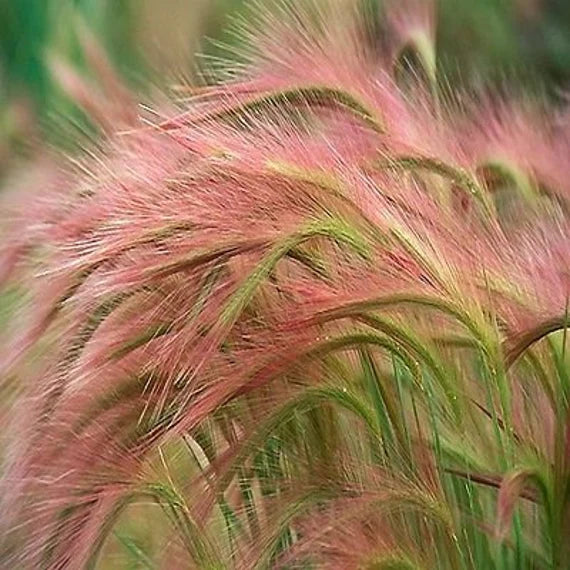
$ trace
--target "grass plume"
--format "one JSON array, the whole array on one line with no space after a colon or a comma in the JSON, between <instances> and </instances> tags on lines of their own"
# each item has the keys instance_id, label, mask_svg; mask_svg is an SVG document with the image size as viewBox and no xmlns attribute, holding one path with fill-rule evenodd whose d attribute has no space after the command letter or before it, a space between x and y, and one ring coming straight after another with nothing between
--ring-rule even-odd
<instances>
[{"instance_id":1,"label":"grass plume","mask_svg":"<svg viewBox=\"0 0 570 570\"><path fill-rule=\"evenodd\" d=\"M115 115L97 98L97 118L103 117L109 139L79 160L53 196L45 216L6 234L12 271L5 273L7 287L19 279L30 285L32 299L2 368L16 393L3 415L10 420L0 485L0 561L13 568L187 568L562 569L570 565L570 384L567 342L570 253L569 187L570 123L562 110L548 112L506 99L492 107L478 100L460 105L439 88L432 16L415 2L393 15L385 53L372 44L362 14L348 3L280 2L243 33L242 63L217 70L220 79L189 98L157 108L152 122L132 115L133 106L89 37L83 47L107 78L107 88L121 91L129 132L113 128ZM399 60L412 48L422 69L402 78ZM72 87L82 84L60 67Z\"/></svg>"}]
</instances>

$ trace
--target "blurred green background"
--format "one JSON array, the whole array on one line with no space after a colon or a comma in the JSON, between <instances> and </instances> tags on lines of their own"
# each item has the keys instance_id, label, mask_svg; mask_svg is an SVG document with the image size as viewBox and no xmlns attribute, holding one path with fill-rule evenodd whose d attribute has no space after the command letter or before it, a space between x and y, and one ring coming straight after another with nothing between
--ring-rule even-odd
<instances>
[{"instance_id":1,"label":"blurred green background","mask_svg":"<svg viewBox=\"0 0 570 570\"><path fill-rule=\"evenodd\" d=\"M212 52L214 44L202 41L205 37L229 40L230 36L223 32L231 16L243 12L247 2L240 0L0 0L0 175L12 158L26 153L30 141L39 136L58 145L64 140L64 130L57 132L63 118L76 117L81 123L81 115L52 78L47 63L48 55L56 54L80 70L85 67L76 35L78 18L87 23L126 82L139 91L154 83L161 84L190 73L195 51ZM440 0L438 8L438 47L439 65L453 84L476 84L507 79L509 84L534 86L552 97L559 97L568 86L570 78L570 0Z\"/></svg>"}]
</instances>

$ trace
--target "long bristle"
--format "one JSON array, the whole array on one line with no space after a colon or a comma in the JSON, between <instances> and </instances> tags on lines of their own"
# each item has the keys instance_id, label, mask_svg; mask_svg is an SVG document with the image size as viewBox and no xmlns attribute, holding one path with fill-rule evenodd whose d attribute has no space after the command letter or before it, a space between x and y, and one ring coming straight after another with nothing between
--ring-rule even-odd
<instances>
[{"instance_id":1,"label":"long bristle","mask_svg":"<svg viewBox=\"0 0 570 570\"><path fill-rule=\"evenodd\" d=\"M8 378L19 378L1 483L1 561L8 568L89 568L121 551L136 567L257 568L563 568L570 560L564 533L569 527L569 387L567 342L570 253L568 166L570 131L560 116L507 100L453 105L438 93L432 11L419 2L407 2L407 19L394 6L389 54L369 45L361 14L347 3L286 3L262 14L247 35L241 66L227 67L222 81L156 112L154 123L140 125L126 93L89 37L84 42L89 57L122 103L108 112L60 62L55 67L66 88L104 123L110 138L67 173L46 209L10 233L2 277L14 281L16 266L33 292L26 319L1 365ZM425 69L404 81L395 62L410 41Z\"/></svg>"}]
</instances>

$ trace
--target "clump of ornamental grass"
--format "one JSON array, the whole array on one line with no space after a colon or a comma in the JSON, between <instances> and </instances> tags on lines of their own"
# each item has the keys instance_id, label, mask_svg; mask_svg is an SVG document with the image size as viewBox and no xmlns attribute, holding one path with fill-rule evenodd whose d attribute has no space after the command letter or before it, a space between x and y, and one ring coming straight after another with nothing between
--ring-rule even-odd
<instances>
[{"instance_id":1,"label":"clump of ornamental grass","mask_svg":"<svg viewBox=\"0 0 570 570\"><path fill-rule=\"evenodd\" d=\"M3 364L3 387L10 392L11 431L5 442L1 492L2 564L12 568L220 568L517 569L567 568L570 561L570 380L567 336L570 256L570 124L568 111L519 98L456 94L441 86L436 64L434 18L423 2L394 3L382 40L356 8L334 2L325 7L306 3L280 4L243 30L239 64L211 66L210 83L128 125L74 163L74 172L33 206L41 212L4 237L13 276L32 288L27 315L21 315Z\"/></svg>"}]
</instances>

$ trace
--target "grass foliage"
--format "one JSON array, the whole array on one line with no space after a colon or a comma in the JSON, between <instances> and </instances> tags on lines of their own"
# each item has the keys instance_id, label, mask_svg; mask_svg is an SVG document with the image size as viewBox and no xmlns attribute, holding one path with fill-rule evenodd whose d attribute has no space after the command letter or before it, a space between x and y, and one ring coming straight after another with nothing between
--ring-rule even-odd
<instances>
[{"instance_id":1,"label":"grass foliage","mask_svg":"<svg viewBox=\"0 0 570 570\"><path fill-rule=\"evenodd\" d=\"M11 395L1 414L11 425L3 446L0 512L0 559L5 568L234 568L443 569L562 569L570 567L570 360L567 341L570 255L570 124L568 111L517 98L451 93L438 73L433 14L425 2L392 2L391 29L381 47L369 43L370 20L350 3L280 2L240 32L246 43L238 55L243 64L218 68L219 81L180 101L159 104L143 117L109 75L125 121L107 130L108 139L73 162L6 233L2 271L6 291L23 282L32 290L2 358L2 389Z\"/></svg>"}]
</instances>

